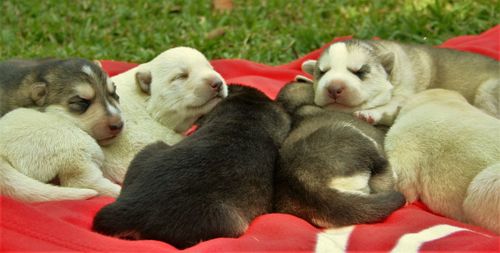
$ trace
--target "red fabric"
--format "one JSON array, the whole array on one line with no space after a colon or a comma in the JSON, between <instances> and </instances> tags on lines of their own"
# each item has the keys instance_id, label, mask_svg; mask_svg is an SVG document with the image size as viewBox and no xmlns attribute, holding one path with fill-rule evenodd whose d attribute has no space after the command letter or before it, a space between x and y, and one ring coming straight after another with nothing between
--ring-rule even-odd
<instances>
[{"instance_id":1,"label":"red fabric","mask_svg":"<svg viewBox=\"0 0 500 253\"><path fill-rule=\"evenodd\" d=\"M0 251L103 251L177 252L175 248L163 242L147 240L139 241L129 241L108 237L95 233L90 230L93 217L100 208L114 199L107 197L100 197L82 201L60 201L31 204L22 203L0 196ZM432 213L422 203L414 203L398 210L381 223L354 226L344 239L330 239L326 241L333 245L340 245L344 242L346 251L389 251L398 246L405 245L404 238L415 233L430 235L426 231L442 227L467 229L436 237L418 244L419 251L438 251L442 250L453 251L490 252L499 251L500 237L480 228L464 224ZM323 231L294 216L281 214L266 214L254 220L245 234L239 238L221 238L203 242L185 251L187 252L311 252L321 247L320 238ZM317 58L321 50L318 49L290 63L278 66L270 66L239 59L225 59L211 61L215 68L230 83L237 83L259 88L273 99L281 87L301 72L300 65L304 60ZM500 60L500 25L478 35L462 36L451 39L440 45L444 47L477 53ZM110 75L116 75L137 65L132 63L109 61L102 61L103 66ZM341 40L349 37L344 37L335 40Z\"/></svg>"}]
</instances>

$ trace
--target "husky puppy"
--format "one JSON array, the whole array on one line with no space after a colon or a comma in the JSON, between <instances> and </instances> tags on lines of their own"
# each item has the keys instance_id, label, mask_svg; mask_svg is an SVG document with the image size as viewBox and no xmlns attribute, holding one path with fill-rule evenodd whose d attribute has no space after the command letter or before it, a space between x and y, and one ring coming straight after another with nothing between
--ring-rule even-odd
<instances>
[{"instance_id":1,"label":"husky puppy","mask_svg":"<svg viewBox=\"0 0 500 253\"><path fill-rule=\"evenodd\" d=\"M29 202L59 200L84 199L100 194L115 197L119 195L120 187L103 177L100 167L104 159L102 151L95 139L78 127L78 118L63 112L59 106L47 106L45 113L26 108L18 108L8 113L0 119L0 190L2 195ZM61 186L46 183L57 177Z\"/></svg>"},{"instance_id":2,"label":"husky puppy","mask_svg":"<svg viewBox=\"0 0 500 253\"><path fill-rule=\"evenodd\" d=\"M2 89L13 96L9 100L9 110L17 106L31 106L23 102L18 103L14 98L24 101L23 97L25 86L28 82L42 83L45 102L40 104L42 112L32 109L22 108L14 109L0 118L0 170L1 176L0 187L2 194L26 201L36 201L89 198L97 193L114 196L119 193L120 187L103 178L99 167L103 159L102 151L98 145L109 145L120 133L123 125L114 84L102 70L92 62L83 59L53 60L6 62L12 65L8 74L11 78L3 78ZM60 187L44 184L57 177L63 186L80 187L95 189L79 189Z\"/></svg>"},{"instance_id":3,"label":"husky puppy","mask_svg":"<svg viewBox=\"0 0 500 253\"><path fill-rule=\"evenodd\" d=\"M484 227L500 235L500 120L493 117L470 105L464 97L457 92L440 89L430 89L414 96L402 108L394 124L387 134L385 146L390 164L397 175L397 187L405 196L409 203L419 199L427 205L433 211L454 219Z\"/></svg>"},{"instance_id":4,"label":"husky puppy","mask_svg":"<svg viewBox=\"0 0 500 253\"><path fill-rule=\"evenodd\" d=\"M279 92L277 100L292 114L292 129L289 135L285 140L280 151L281 157L279 167L276 173L275 200L275 211L293 214L303 218L315 225L322 227L328 227L348 225L360 223L368 223L380 221L405 203L403 195L393 190L393 176L386 160L383 148L384 133L373 126L347 113L329 111L314 105L314 95L313 86L308 83L295 82L287 85Z\"/></svg>"},{"instance_id":5,"label":"husky puppy","mask_svg":"<svg viewBox=\"0 0 500 253\"><path fill-rule=\"evenodd\" d=\"M202 241L218 237L238 237L245 231L250 222L257 216L272 211L273 180L274 168L278 158L278 148L288 132L290 125L289 117L283 109L260 92L250 87L231 85L228 97L216 106L209 114L204 117L197 131L177 144L170 147L163 142L152 144L143 149L132 161L124 183L122 191L116 201L100 210L94 219L93 230L107 235L132 237L136 239L147 239L160 240L180 248L186 248Z\"/></svg>"},{"instance_id":6,"label":"husky puppy","mask_svg":"<svg viewBox=\"0 0 500 253\"><path fill-rule=\"evenodd\" d=\"M103 169L105 176L118 183L122 183L127 169L135 154L145 146L160 140L170 144L176 143L184 137L181 133L189 129L198 118L208 112L228 94L227 86L223 78L213 68L203 54L194 49L185 47L177 47L165 51L149 62L145 63L112 78L117 85L117 92L122 100L121 104L127 128L114 145L102 148L105 154L105 164Z\"/></svg>"},{"instance_id":7,"label":"husky puppy","mask_svg":"<svg viewBox=\"0 0 500 253\"><path fill-rule=\"evenodd\" d=\"M68 113L77 118L77 126L88 133L102 145L108 145L113 142L123 128L123 123L118 105L118 97L115 91L115 85L103 70L92 62L84 59L73 58L69 59L21 60L13 60L0 63L0 111L0 116L11 110L20 107L42 107L48 105L60 105L61 113Z\"/></svg>"},{"instance_id":8,"label":"husky puppy","mask_svg":"<svg viewBox=\"0 0 500 253\"><path fill-rule=\"evenodd\" d=\"M398 111L405 102L417 93L430 88L440 88L458 91L473 105L500 119L500 62L481 55L447 49L421 45L413 45L381 40L365 41L355 40L334 43L325 50L318 60L310 60L303 63L302 70L314 76L315 97L314 101L318 105L329 109L353 113L358 117L372 124L382 124L391 126Z\"/></svg>"}]
</instances>

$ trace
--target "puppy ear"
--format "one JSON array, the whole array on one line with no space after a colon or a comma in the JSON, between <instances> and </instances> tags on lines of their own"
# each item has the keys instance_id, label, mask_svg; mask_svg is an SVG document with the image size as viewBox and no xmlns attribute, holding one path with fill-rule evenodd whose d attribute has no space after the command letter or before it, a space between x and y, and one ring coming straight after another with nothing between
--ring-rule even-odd
<instances>
[{"instance_id":1,"label":"puppy ear","mask_svg":"<svg viewBox=\"0 0 500 253\"><path fill-rule=\"evenodd\" d=\"M150 71L147 71L141 72L140 71L136 73L135 77L136 79L136 83L140 88L143 92L150 95L150 88L152 81L152 76Z\"/></svg>"},{"instance_id":2,"label":"puppy ear","mask_svg":"<svg viewBox=\"0 0 500 253\"><path fill-rule=\"evenodd\" d=\"M394 59L395 57L393 52L387 52L389 53L385 53L379 56L379 61L380 59L381 64L384 68L387 73L387 74L391 74L394 64Z\"/></svg>"},{"instance_id":3,"label":"puppy ear","mask_svg":"<svg viewBox=\"0 0 500 253\"><path fill-rule=\"evenodd\" d=\"M295 81L297 82L301 82L310 83L312 84L313 82L314 81L305 76L301 75L297 75L295 77Z\"/></svg>"},{"instance_id":4,"label":"puppy ear","mask_svg":"<svg viewBox=\"0 0 500 253\"><path fill-rule=\"evenodd\" d=\"M35 82L37 83L33 83L31 87L31 98L35 103L35 104L39 106L43 106L45 103L47 95L47 87L46 83L42 82Z\"/></svg>"},{"instance_id":5,"label":"puppy ear","mask_svg":"<svg viewBox=\"0 0 500 253\"><path fill-rule=\"evenodd\" d=\"M317 61L315 60L308 60L303 62L301 67L303 72L307 73L311 75L315 74L314 73L314 69Z\"/></svg>"},{"instance_id":6,"label":"puppy ear","mask_svg":"<svg viewBox=\"0 0 500 253\"><path fill-rule=\"evenodd\" d=\"M93 64L94 63L102 69L103 67L102 68L102 63L98 60L93 60Z\"/></svg>"}]
</instances>

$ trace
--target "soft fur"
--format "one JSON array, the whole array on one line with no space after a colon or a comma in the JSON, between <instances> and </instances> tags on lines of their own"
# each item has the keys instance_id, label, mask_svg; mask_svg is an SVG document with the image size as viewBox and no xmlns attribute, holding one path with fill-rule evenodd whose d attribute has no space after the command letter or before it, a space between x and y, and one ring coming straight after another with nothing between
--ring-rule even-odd
<instances>
[{"instance_id":1,"label":"soft fur","mask_svg":"<svg viewBox=\"0 0 500 253\"><path fill-rule=\"evenodd\" d=\"M383 149L384 132L366 123L349 114L338 112L329 111L314 105L314 93L312 84L296 82L287 85L280 92L277 99L292 115L292 129L289 135L285 140L280 151L281 158L279 168L276 173L275 204L275 211L293 214L303 218L318 226L328 227L375 222L380 221L405 203L403 195L393 190L393 175L387 163Z\"/></svg>"},{"instance_id":2,"label":"soft fur","mask_svg":"<svg viewBox=\"0 0 500 253\"><path fill-rule=\"evenodd\" d=\"M431 89L418 94L411 99L402 109L393 126L388 132L385 145L390 163L397 176L397 186L409 203L419 199L425 203L431 210L457 220L481 226L500 234L500 120L486 114L468 103L466 99L457 92L440 89Z\"/></svg>"},{"instance_id":3,"label":"soft fur","mask_svg":"<svg viewBox=\"0 0 500 253\"><path fill-rule=\"evenodd\" d=\"M244 232L252 219L272 210L272 189L274 168L278 158L278 147L288 133L290 121L285 111L260 92L252 88L232 85L229 97L221 102L213 111L204 118L198 130L178 144L170 147L162 141L145 147L132 161L124 183L122 192L116 201L100 210L94 220L93 230L107 235L122 236L131 236L137 239L151 239L164 241L179 248L189 247L201 241L219 237L238 237Z\"/></svg>"},{"instance_id":4,"label":"soft fur","mask_svg":"<svg viewBox=\"0 0 500 253\"><path fill-rule=\"evenodd\" d=\"M211 110L222 98L227 96L227 86L224 80L213 68L203 54L192 48L178 47L167 50L149 62L145 63L112 78L117 86L117 92L120 96L123 112L127 127L115 144L104 148L105 157L104 172L105 176L118 183L122 183L128 166L135 154L145 146L160 140L170 144L178 143L183 137L182 133L186 131L198 118Z\"/></svg>"},{"instance_id":5,"label":"soft fur","mask_svg":"<svg viewBox=\"0 0 500 253\"><path fill-rule=\"evenodd\" d=\"M77 126L74 118L60 113L60 108L53 108L49 106L44 113L32 109L20 108L10 112L0 119L0 186L1 194L23 201L33 202L38 201L85 199L100 194L115 197L119 195L120 187L103 177L100 167L104 159L103 153L95 140ZM59 180L61 187L46 183L56 178Z\"/></svg>"},{"instance_id":6,"label":"soft fur","mask_svg":"<svg viewBox=\"0 0 500 253\"><path fill-rule=\"evenodd\" d=\"M114 84L105 72L94 63L84 59L72 58L67 59L23 60L11 60L0 63L0 116L14 109L21 107L36 107L43 108L49 105L61 105L54 108L75 118L77 126L89 134L102 145L110 145L120 133L123 125Z\"/></svg>"},{"instance_id":7,"label":"soft fur","mask_svg":"<svg viewBox=\"0 0 500 253\"><path fill-rule=\"evenodd\" d=\"M442 88L458 91L472 104L493 116L500 118L500 65L498 61L476 54L422 45L413 45L381 40L368 41L350 40L335 43L325 49L319 59L304 62L302 66L304 71L314 76L315 96L315 103L320 106L334 110L350 112L372 124L380 124L391 125L401 106L409 99L417 93L430 88Z\"/></svg>"}]
</instances>

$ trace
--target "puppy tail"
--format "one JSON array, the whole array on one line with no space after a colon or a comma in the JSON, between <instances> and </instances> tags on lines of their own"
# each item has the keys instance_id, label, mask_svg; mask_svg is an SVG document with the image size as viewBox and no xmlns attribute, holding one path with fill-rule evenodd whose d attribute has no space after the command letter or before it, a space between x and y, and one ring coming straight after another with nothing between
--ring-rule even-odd
<instances>
[{"instance_id":1,"label":"puppy tail","mask_svg":"<svg viewBox=\"0 0 500 253\"><path fill-rule=\"evenodd\" d=\"M385 192L372 194L360 194L340 193L340 199L336 202L332 202L333 205L338 205L343 206L345 211L333 213L333 220L339 225L346 225L366 223L372 223L379 222L389 216L394 211L403 206L406 202L404 197L401 193L394 191Z\"/></svg>"},{"instance_id":2,"label":"puppy tail","mask_svg":"<svg viewBox=\"0 0 500 253\"><path fill-rule=\"evenodd\" d=\"M97 191L90 189L75 188L63 187L44 183L29 177L21 173L13 167L5 158L0 156L0 194L19 200L29 202L33 202L57 200L66 200L87 199L97 195Z\"/></svg>"},{"instance_id":3,"label":"puppy tail","mask_svg":"<svg viewBox=\"0 0 500 253\"><path fill-rule=\"evenodd\" d=\"M392 212L401 207L406 203L404 197L401 193L393 191L371 194L362 194L338 192L328 188L328 192L324 192L317 194L311 194L310 197L314 198L307 201L309 206L303 211L302 216L314 224L321 227L331 227L351 225L355 224L372 223L379 222L389 216Z\"/></svg>"}]
</instances>

